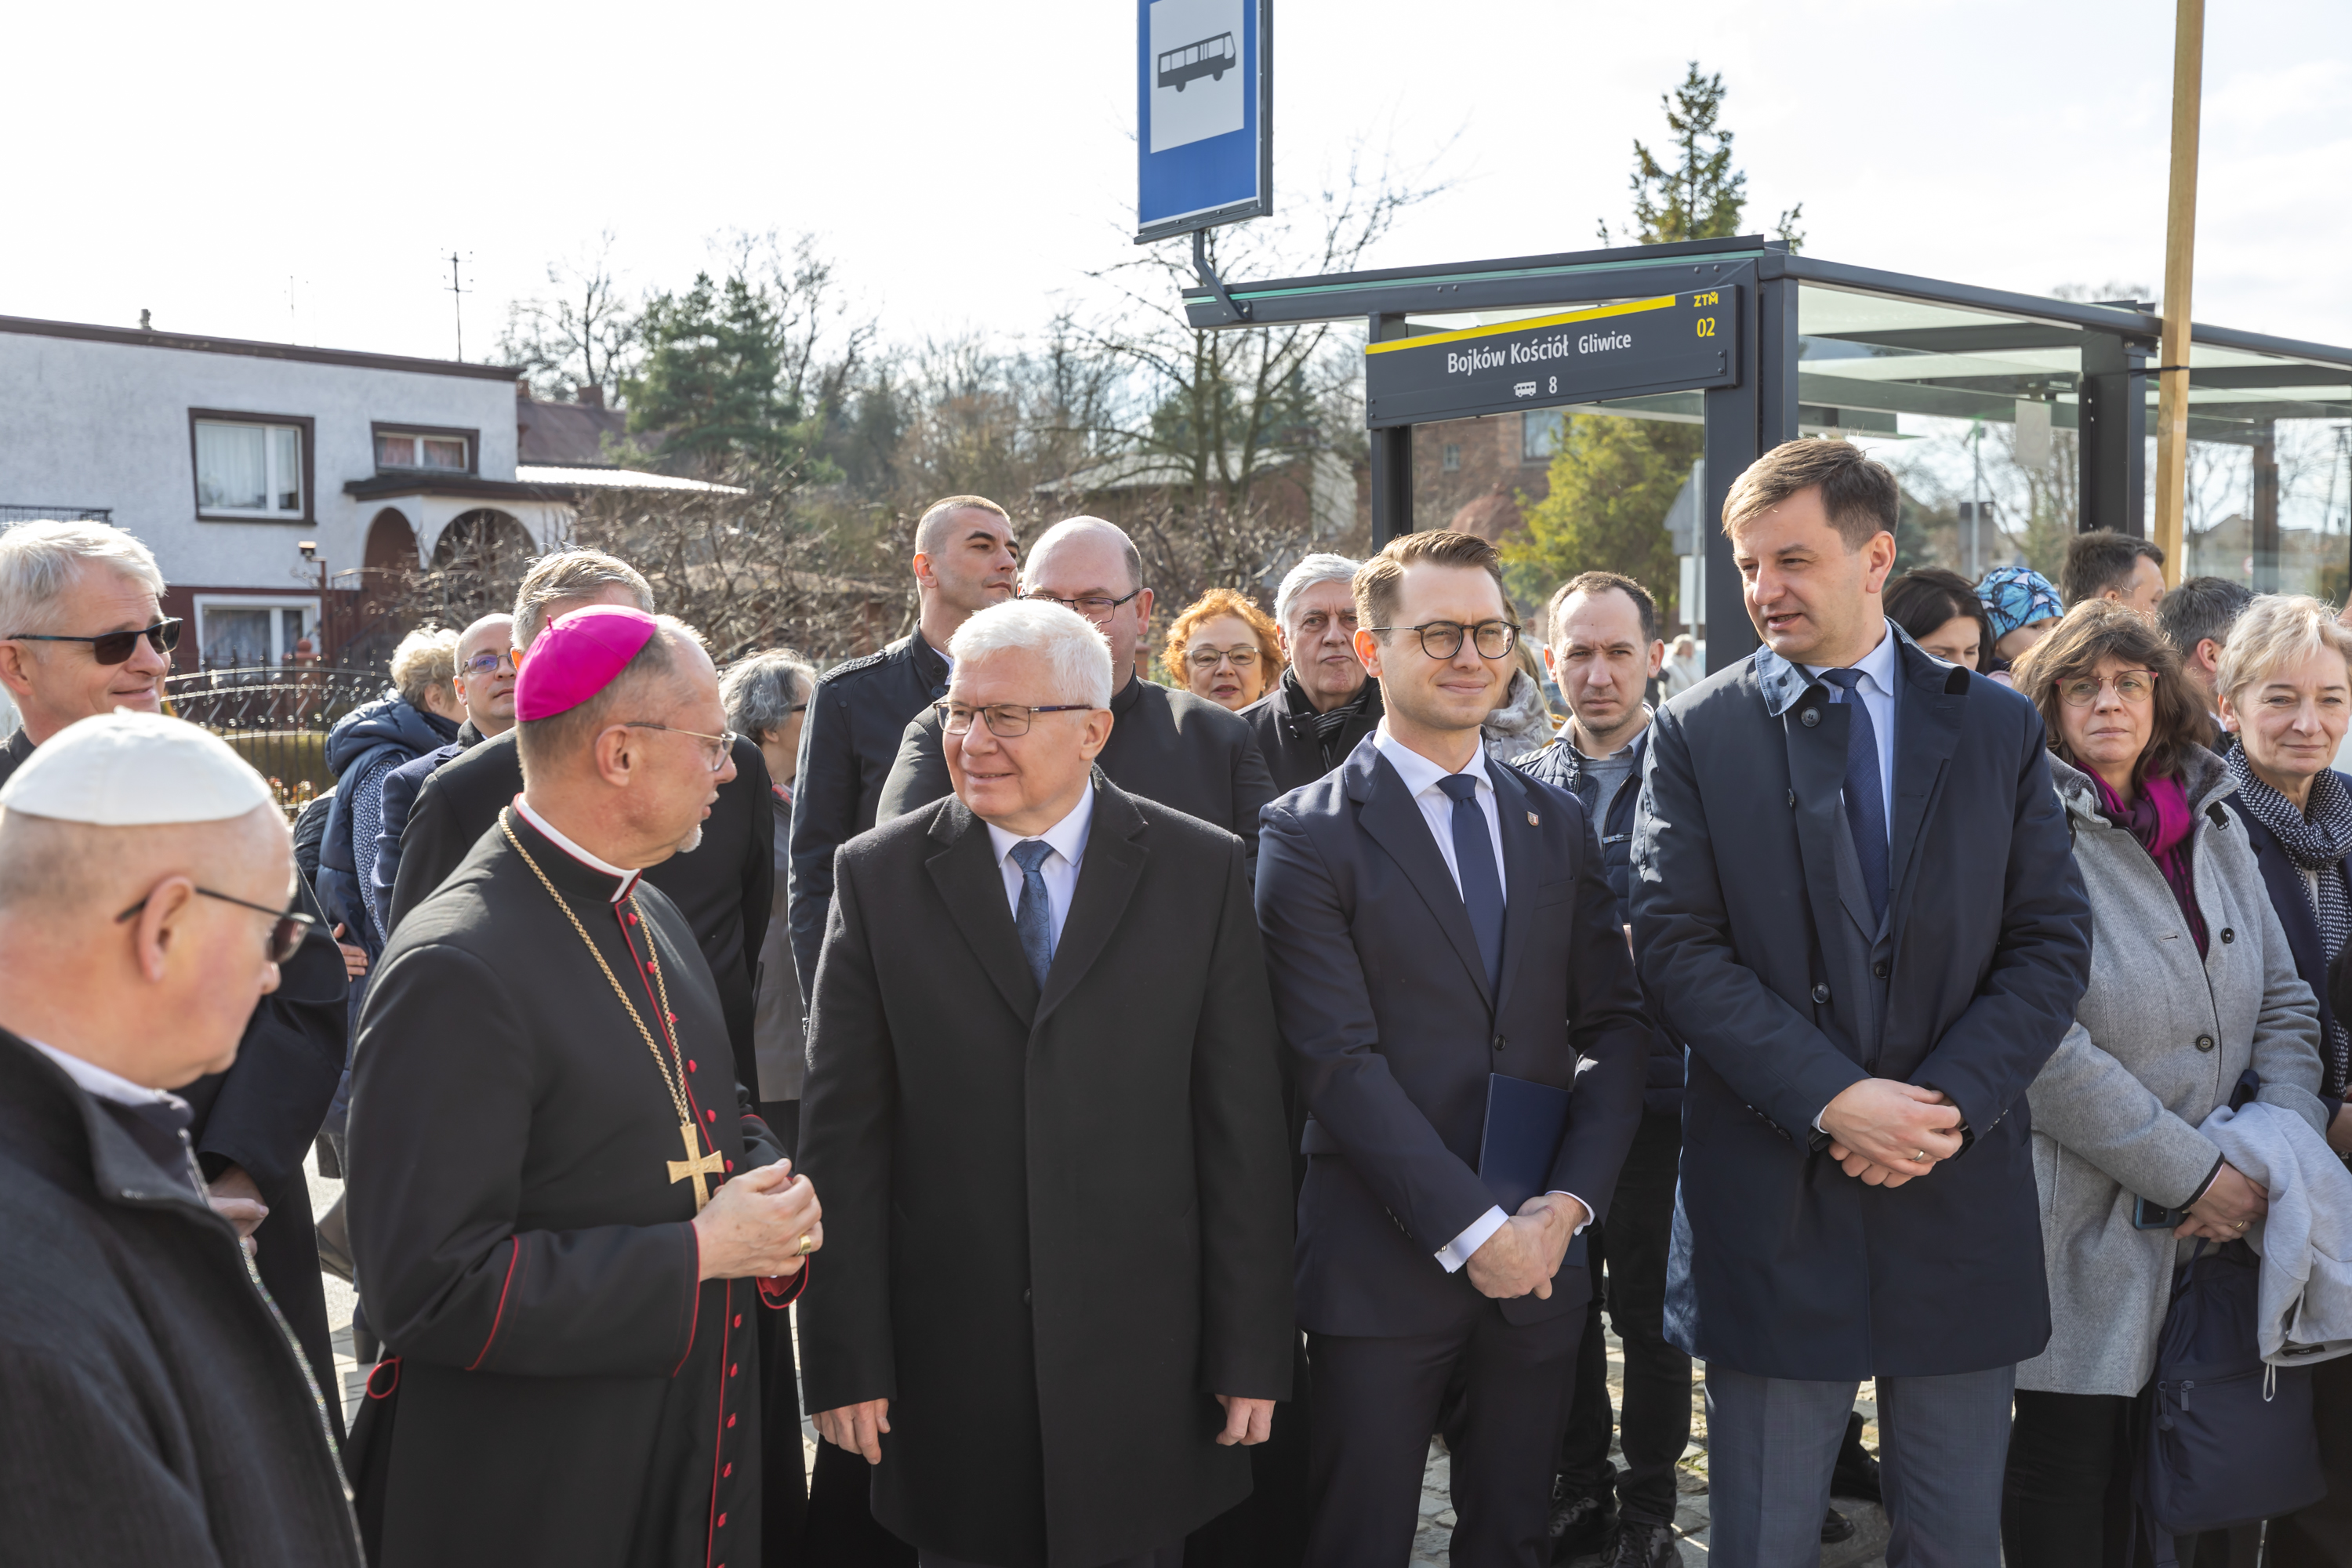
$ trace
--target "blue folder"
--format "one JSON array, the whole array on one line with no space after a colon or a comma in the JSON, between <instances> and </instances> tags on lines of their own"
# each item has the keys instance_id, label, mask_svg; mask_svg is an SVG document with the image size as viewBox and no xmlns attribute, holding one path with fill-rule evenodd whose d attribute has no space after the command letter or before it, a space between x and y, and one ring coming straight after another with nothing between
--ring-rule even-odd
<instances>
[{"instance_id":1,"label":"blue folder","mask_svg":"<svg viewBox=\"0 0 2352 1568\"><path fill-rule=\"evenodd\" d=\"M1551 1172L1565 1132L1571 1091L1497 1074L1490 1075L1486 1120L1477 1172L1506 1215L1515 1215L1528 1200L1549 1190ZM1571 1244L1562 1265L1581 1264L1585 1257L1584 1237L1580 1233Z\"/></svg>"}]
</instances>

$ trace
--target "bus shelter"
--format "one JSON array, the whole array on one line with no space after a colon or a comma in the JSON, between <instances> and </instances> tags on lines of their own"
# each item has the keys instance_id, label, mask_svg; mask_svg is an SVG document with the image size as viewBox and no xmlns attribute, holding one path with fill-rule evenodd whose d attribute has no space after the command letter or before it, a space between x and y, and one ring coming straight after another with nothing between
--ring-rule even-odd
<instances>
[{"instance_id":1,"label":"bus shelter","mask_svg":"<svg viewBox=\"0 0 2352 1568\"><path fill-rule=\"evenodd\" d=\"M1374 544L1412 530L1414 426L1548 410L1676 420L1703 425L1704 608L1710 670L1738 660L1756 646L1727 542L1717 526L1729 484L1766 448L1801 435L1901 437L1908 415L2074 432L2070 525L2147 536L2161 321L2148 301L2067 301L1875 270L1789 252L1780 242L1746 237L1257 281L1204 279L1181 297L1192 326L1215 330L1356 319L1368 323L1365 384ZM2248 449L2243 553L2186 567L2234 576L2257 591L2310 592L2342 598L2352 566L2352 479L2344 426L2352 418L2352 350L2200 324L2191 329L2189 441ZM2312 491L2332 485L2315 529L2283 533L2279 505L2281 442L2327 465L2305 479Z\"/></svg>"}]
</instances>

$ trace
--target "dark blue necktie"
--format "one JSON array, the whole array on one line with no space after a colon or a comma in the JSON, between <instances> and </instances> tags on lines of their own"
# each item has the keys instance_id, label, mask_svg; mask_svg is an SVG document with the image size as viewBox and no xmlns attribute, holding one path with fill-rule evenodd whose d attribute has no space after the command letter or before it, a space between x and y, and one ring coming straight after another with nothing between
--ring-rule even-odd
<instances>
[{"instance_id":1,"label":"dark blue necktie","mask_svg":"<svg viewBox=\"0 0 2352 1568\"><path fill-rule=\"evenodd\" d=\"M1016 911L1016 931L1024 956L1041 990L1050 969L1054 950L1049 894L1039 868L1045 858L1055 851L1052 845L1042 839L1029 839L1017 844L1008 852L1023 871L1023 887Z\"/></svg>"},{"instance_id":2,"label":"dark blue necktie","mask_svg":"<svg viewBox=\"0 0 2352 1568\"><path fill-rule=\"evenodd\" d=\"M1462 895L1486 970L1490 996L1498 991L1505 920L1505 898L1487 820L1476 799L1477 778L1464 773L1443 777L1438 784L1453 802L1451 826L1455 862Z\"/></svg>"},{"instance_id":3,"label":"dark blue necktie","mask_svg":"<svg viewBox=\"0 0 2352 1568\"><path fill-rule=\"evenodd\" d=\"M1851 715L1843 788L1844 803L1862 874L1875 915L1883 921L1888 899L1889 844L1884 789L1874 724L1857 687L1864 672L1850 668L1822 669L1821 679L1841 689Z\"/></svg>"}]
</instances>

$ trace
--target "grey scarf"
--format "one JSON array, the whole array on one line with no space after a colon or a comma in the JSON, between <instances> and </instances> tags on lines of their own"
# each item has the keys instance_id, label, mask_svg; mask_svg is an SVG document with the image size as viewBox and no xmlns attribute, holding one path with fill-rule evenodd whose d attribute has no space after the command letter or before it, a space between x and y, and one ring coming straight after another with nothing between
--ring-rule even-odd
<instances>
[{"instance_id":1,"label":"grey scarf","mask_svg":"<svg viewBox=\"0 0 2352 1568\"><path fill-rule=\"evenodd\" d=\"M2352 791L2333 769L2323 769L2313 780L2306 810L2301 810L2252 772L2243 745L2233 747L2225 759L2242 800L2254 817L2275 837L2300 870L2316 873L2317 893L2313 901L2326 960L2332 964L2352 936L2352 900L2347 900L2344 860L2352 851ZM2352 1068L2352 1035L2342 1019L2331 1020L2326 1046L2329 1086L2344 1086ZM2314 879L2301 879L2308 895Z\"/></svg>"}]
</instances>

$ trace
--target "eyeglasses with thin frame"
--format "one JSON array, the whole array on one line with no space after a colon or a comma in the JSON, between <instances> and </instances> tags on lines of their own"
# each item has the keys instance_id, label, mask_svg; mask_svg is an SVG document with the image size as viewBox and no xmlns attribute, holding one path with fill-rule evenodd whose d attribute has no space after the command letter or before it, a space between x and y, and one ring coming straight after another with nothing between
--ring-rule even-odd
<instances>
[{"instance_id":1,"label":"eyeglasses with thin frame","mask_svg":"<svg viewBox=\"0 0 2352 1568\"><path fill-rule=\"evenodd\" d=\"M724 769L738 734L730 730L715 735L694 731L655 721L620 721L623 727L640 728L688 736L705 742L709 770L715 773Z\"/></svg>"},{"instance_id":2,"label":"eyeglasses with thin frame","mask_svg":"<svg viewBox=\"0 0 2352 1568\"><path fill-rule=\"evenodd\" d=\"M1423 652L1433 659L1449 660L1457 655L1467 633L1480 657L1493 661L1511 654L1521 628L1517 623L1494 618L1466 627L1461 623L1441 620L1409 627L1380 626L1362 628L1376 633L1409 631L1417 635Z\"/></svg>"},{"instance_id":3,"label":"eyeglasses with thin frame","mask_svg":"<svg viewBox=\"0 0 2352 1568\"><path fill-rule=\"evenodd\" d=\"M503 664L511 674L518 669L520 656L519 651L509 647L504 650L485 650L467 660L465 668L467 673L474 675L487 675L495 671Z\"/></svg>"},{"instance_id":4,"label":"eyeglasses with thin frame","mask_svg":"<svg viewBox=\"0 0 2352 1568\"><path fill-rule=\"evenodd\" d=\"M1075 611L1097 625L1106 622L1117 608L1135 599L1143 590L1139 587L1125 595L1115 598L1103 595L1089 595L1074 598L1065 598L1039 592L1024 593L1021 597L1027 601L1052 604Z\"/></svg>"},{"instance_id":5,"label":"eyeglasses with thin frame","mask_svg":"<svg viewBox=\"0 0 2352 1568\"><path fill-rule=\"evenodd\" d=\"M1261 657L1260 650L1253 647L1239 647L1228 649L1220 649L1205 646L1188 652L1187 661L1193 668L1204 674L1213 671L1221 663L1230 663L1237 673L1254 672Z\"/></svg>"},{"instance_id":6,"label":"eyeglasses with thin frame","mask_svg":"<svg viewBox=\"0 0 2352 1568\"><path fill-rule=\"evenodd\" d=\"M2151 671L2137 669L2117 672L2113 678L2078 677L2062 683L2059 695L2065 705L2074 708L2089 708L2096 703L2103 690L2111 687L2119 700L2134 707L2152 701L2155 687L2155 677Z\"/></svg>"},{"instance_id":7,"label":"eyeglasses with thin frame","mask_svg":"<svg viewBox=\"0 0 2352 1568\"><path fill-rule=\"evenodd\" d=\"M197 894L257 912L272 915L275 921L268 940L268 960L275 964L284 964L292 957L317 922L310 915L291 910L282 910L199 886L193 889ZM124 923L138 915L150 901L144 898L115 916L115 924Z\"/></svg>"},{"instance_id":8,"label":"eyeglasses with thin frame","mask_svg":"<svg viewBox=\"0 0 2352 1568\"><path fill-rule=\"evenodd\" d=\"M82 643L89 645L96 663L106 666L123 664L131 658L141 637L146 638L156 653L167 656L176 647L183 624L179 617L167 617L142 629L88 636L10 633L5 640Z\"/></svg>"},{"instance_id":9,"label":"eyeglasses with thin frame","mask_svg":"<svg viewBox=\"0 0 2352 1568\"><path fill-rule=\"evenodd\" d=\"M974 716L981 716L989 732L999 739L1015 738L1029 732L1034 714L1092 710L1094 704L1027 705L1004 703L974 707L945 700L934 704L945 733L958 735L970 732Z\"/></svg>"}]
</instances>

